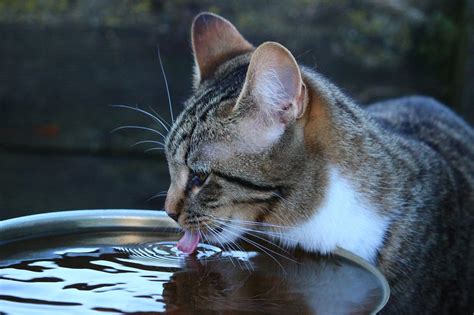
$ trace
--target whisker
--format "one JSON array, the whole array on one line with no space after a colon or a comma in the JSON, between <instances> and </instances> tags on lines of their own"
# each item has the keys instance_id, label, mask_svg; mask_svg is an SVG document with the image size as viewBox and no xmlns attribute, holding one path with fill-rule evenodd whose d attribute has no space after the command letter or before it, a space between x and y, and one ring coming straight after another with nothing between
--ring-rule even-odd
<instances>
[{"instance_id":1,"label":"whisker","mask_svg":"<svg viewBox=\"0 0 474 315\"><path fill-rule=\"evenodd\" d=\"M284 255L274 251L267 247L262 244L260 245L263 246L268 250L274 253L275 254L287 259L292 260L293 262L297 262L285 256ZM259 239L264 240L274 246L281 249L289 254L287 251L270 241L260 237L258 237ZM231 228L237 231L242 231L246 232L238 226L228 225L225 227ZM252 236L257 237L257 236L250 233L245 233Z\"/></svg>"},{"instance_id":2,"label":"whisker","mask_svg":"<svg viewBox=\"0 0 474 315\"><path fill-rule=\"evenodd\" d=\"M251 262L247 260L241 260L238 258L234 259L238 262L239 266L241 269L254 270L254 268ZM233 241L229 241L229 245L233 251L242 252L246 252L238 243L232 240ZM235 258L231 256L230 259L232 260ZM242 265L245 266L247 267L245 268L243 268Z\"/></svg>"},{"instance_id":3,"label":"whisker","mask_svg":"<svg viewBox=\"0 0 474 315\"><path fill-rule=\"evenodd\" d=\"M237 242L233 240L229 240L230 245L232 245L233 250L237 250L236 251L245 253L246 252ZM235 259L239 262L239 266L241 261L245 267L246 266L247 266L247 270L254 270L254 268L251 262L247 260L242 260L242 262L239 258ZM233 258L232 256L231 259ZM242 267L241 268L242 270Z\"/></svg>"},{"instance_id":4,"label":"whisker","mask_svg":"<svg viewBox=\"0 0 474 315\"><path fill-rule=\"evenodd\" d=\"M160 119L169 127L171 127L171 124L167 121L160 115L150 106L149 105L149 109L154 113L156 117Z\"/></svg>"},{"instance_id":5,"label":"whisker","mask_svg":"<svg viewBox=\"0 0 474 315\"><path fill-rule=\"evenodd\" d=\"M286 272L285 270L279 261L272 255L269 253L271 252L289 260L294 261L289 258L279 253L273 251L260 244L249 239L242 235L240 235L234 231L228 230L229 232L233 234L250 244L261 250L265 253L277 263L282 269L286 274Z\"/></svg>"},{"instance_id":6,"label":"whisker","mask_svg":"<svg viewBox=\"0 0 474 315\"><path fill-rule=\"evenodd\" d=\"M237 219L225 218L220 218L210 215L209 216L214 220L225 226L239 230L249 235L266 242L274 246L287 254L291 255L291 253L286 249L284 247L289 244L294 243L294 240L283 235L281 231L276 232L272 231L256 230L245 226L241 227L241 220ZM287 242L282 242L281 246L277 244L269 239L263 238L256 234L260 234L267 237L285 241ZM251 226L258 222L247 221Z\"/></svg>"},{"instance_id":7,"label":"whisker","mask_svg":"<svg viewBox=\"0 0 474 315\"><path fill-rule=\"evenodd\" d=\"M155 144L162 145L164 149L165 144L162 142L151 140L143 140L145 141L140 141L135 143L130 146L131 147L132 147L142 144L147 143L151 143Z\"/></svg>"},{"instance_id":8,"label":"whisker","mask_svg":"<svg viewBox=\"0 0 474 315\"><path fill-rule=\"evenodd\" d=\"M152 152L150 151L160 150L164 151L166 149L162 147L154 147L152 148L147 149L143 152L145 153Z\"/></svg>"},{"instance_id":9,"label":"whisker","mask_svg":"<svg viewBox=\"0 0 474 315\"><path fill-rule=\"evenodd\" d=\"M283 251L288 254L290 254L288 251L277 244L265 238L251 232L255 232L253 231L248 229L241 229L247 234L251 236L259 239Z\"/></svg>"},{"instance_id":10,"label":"whisker","mask_svg":"<svg viewBox=\"0 0 474 315\"><path fill-rule=\"evenodd\" d=\"M112 130L111 133L113 133L120 130L125 129L136 129L148 131L155 133L163 137L166 137L162 133L154 129L146 127L140 126L126 125L128 126L124 126L118 127Z\"/></svg>"},{"instance_id":11,"label":"whisker","mask_svg":"<svg viewBox=\"0 0 474 315\"><path fill-rule=\"evenodd\" d=\"M258 235L253 234L255 233L262 234L262 235L275 237L281 239L282 239L290 241L294 241L291 239L283 236L279 233L277 233L266 231L256 230L238 226L238 228L250 235L265 241L282 250L290 254L287 250L281 247L275 243L267 239L263 238Z\"/></svg>"},{"instance_id":12,"label":"whisker","mask_svg":"<svg viewBox=\"0 0 474 315\"><path fill-rule=\"evenodd\" d=\"M208 224L206 224L207 227L211 233L216 239L218 242L220 246L227 250L226 246L227 246L233 251L246 252L242 247L238 245L235 241L231 240L227 243L226 243L221 235L213 228ZM241 261L241 260L237 258L237 262L240 268L240 269L245 270L243 269L250 270L254 271L254 268L251 262L246 260ZM208 218L212 219L212 215L204 215ZM247 266L247 268L243 268L241 264L241 263ZM232 261L235 259L231 255L230 260Z\"/></svg>"},{"instance_id":13,"label":"whisker","mask_svg":"<svg viewBox=\"0 0 474 315\"><path fill-rule=\"evenodd\" d=\"M172 119L172 123L174 123L174 118L171 100L168 84L162 61L159 47L158 45L157 49L159 61L163 77L164 80L167 93L169 106L171 119Z\"/></svg>"},{"instance_id":14,"label":"whisker","mask_svg":"<svg viewBox=\"0 0 474 315\"><path fill-rule=\"evenodd\" d=\"M224 250L227 250L226 247L227 244L225 244L221 241L219 236L218 234L209 224L205 223L204 224L208 230L211 235L213 235L215 239L218 243L220 247L224 248ZM232 257L230 257L231 258L230 260L234 267L235 267ZM232 249L232 246L229 244L228 246ZM240 264L240 262L238 262L240 268L242 268Z\"/></svg>"},{"instance_id":15,"label":"whisker","mask_svg":"<svg viewBox=\"0 0 474 315\"><path fill-rule=\"evenodd\" d=\"M122 105L116 104L118 105L108 105L112 107L123 108L133 110L141 113L151 118L155 121L159 123L167 132L169 132L169 128L157 117L147 111L144 110L137 107L134 107L126 105Z\"/></svg>"},{"instance_id":16,"label":"whisker","mask_svg":"<svg viewBox=\"0 0 474 315\"><path fill-rule=\"evenodd\" d=\"M281 233L273 231L258 230L252 229L248 227L243 227L239 226L241 225L239 220L231 220L233 219L228 220L221 218L215 218L213 219L225 225L226 224L232 224L236 225L243 230L254 232L262 234L276 237L280 237ZM252 224L249 225L252 226ZM262 226L265 227L267 226Z\"/></svg>"},{"instance_id":17,"label":"whisker","mask_svg":"<svg viewBox=\"0 0 474 315\"><path fill-rule=\"evenodd\" d=\"M146 202L148 202L156 198L161 197L167 196L167 191L163 191L161 192L160 192L155 195L154 195L146 200Z\"/></svg>"},{"instance_id":18,"label":"whisker","mask_svg":"<svg viewBox=\"0 0 474 315\"><path fill-rule=\"evenodd\" d=\"M218 242L220 246L226 250L227 252L230 248L231 251L242 251L242 249L233 241L232 241L228 243L225 242L222 236L220 236L218 232L214 229L208 225L208 227L211 233ZM238 265L240 269L244 269L239 259L236 259ZM234 259L231 255L229 258L234 267L235 266Z\"/></svg>"},{"instance_id":19,"label":"whisker","mask_svg":"<svg viewBox=\"0 0 474 315\"><path fill-rule=\"evenodd\" d=\"M281 200L286 203L290 205L295 208L296 208L296 205L295 205L291 202L279 194L275 192L272 192L272 195L277 196Z\"/></svg>"},{"instance_id":20,"label":"whisker","mask_svg":"<svg viewBox=\"0 0 474 315\"><path fill-rule=\"evenodd\" d=\"M215 218L217 219L229 221L229 222L240 223L248 225L253 225L258 226L275 228L282 229L288 229L293 227L291 226L287 226L277 225L269 223L252 221L238 219L224 218Z\"/></svg>"}]
</instances>

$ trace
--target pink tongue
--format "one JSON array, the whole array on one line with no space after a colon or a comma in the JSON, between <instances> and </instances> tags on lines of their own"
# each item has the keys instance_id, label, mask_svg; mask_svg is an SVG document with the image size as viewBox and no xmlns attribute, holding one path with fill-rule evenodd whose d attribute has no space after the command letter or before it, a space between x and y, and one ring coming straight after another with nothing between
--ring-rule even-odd
<instances>
[{"instance_id":1,"label":"pink tongue","mask_svg":"<svg viewBox=\"0 0 474 315\"><path fill-rule=\"evenodd\" d=\"M200 236L198 232L186 231L185 232L185 233L182 238L181 238L177 244L177 248L181 251L187 254L189 254L193 253L198 245L200 240Z\"/></svg>"}]
</instances>

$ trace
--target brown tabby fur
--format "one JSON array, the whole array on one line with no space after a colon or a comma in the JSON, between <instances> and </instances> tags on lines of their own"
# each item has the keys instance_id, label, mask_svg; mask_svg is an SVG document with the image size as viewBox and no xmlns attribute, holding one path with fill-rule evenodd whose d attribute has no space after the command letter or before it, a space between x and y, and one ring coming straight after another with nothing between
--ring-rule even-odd
<instances>
[{"instance_id":1,"label":"brown tabby fur","mask_svg":"<svg viewBox=\"0 0 474 315\"><path fill-rule=\"evenodd\" d=\"M276 143L252 148L242 147L241 137L260 143L261 134L250 128L243 128L242 122L253 122L259 110L258 99L252 96L252 80L258 77L258 65L249 67L255 51L226 20L211 14L202 14L196 18L193 28L193 46L197 65L194 92L166 139L166 151L172 181L166 203L166 212L180 215L178 221L186 229L200 229L205 233L207 225L214 225L212 217L227 218L238 212L240 219L290 226L301 224L317 210L327 190L329 165L335 165L360 193L375 206L379 215L387 219L389 224L374 262L389 280L392 296L383 314L472 314L474 310L474 244L473 239L474 217L474 129L451 111L433 99L415 96L388 101L361 108L320 74L300 65L302 89L296 95L301 104L279 110L286 129ZM190 171L210 174L204 186L198 188L189 186ZM273 49L282 53L281 60L291 64L291 57L284 57L286 50L274 43L266 43L256 49L261 55ZM222 30L226 35L224 39L218 35ZM233 38L227 47L226 38Z\"/></svg>"}]
</instances>

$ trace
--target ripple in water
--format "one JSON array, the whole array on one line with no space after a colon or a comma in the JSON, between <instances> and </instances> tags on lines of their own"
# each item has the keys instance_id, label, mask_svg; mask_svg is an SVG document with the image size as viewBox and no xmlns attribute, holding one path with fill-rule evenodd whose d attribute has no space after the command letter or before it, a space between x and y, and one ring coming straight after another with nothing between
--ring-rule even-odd
<instances>
[{"instance_id":1,"label":"ripple in water","mask_svg":"<svg viewBox=\"0 0 474 315\"><path fill-rule=\"evenodd\" d=\"M120 247L115 247L114 249L121 253L127 254L133 257L164 260L170 260L174 261L184 259L190 255L184 253L177 249L177 242L147 242L145 243L131 244ZM220 259L223 251L218 247L212 245L200 243L196 249L196 251L193 255L198 259L203 260L213 260Z\"/></svg>"},{"instance_id":2,"label":"ripple in water","mask_svg":"<svg viewBox=\"0 0 474 315\"><path fill-rule=\"evenodd\" d=\"M131 259L144 259L154 265L158 264L164 267L182 267L191 261L197 260L201 262L218 261L226 261L231 263L234 267L237 266L244 270L255 270L251 259L259 254L254 251L245 251L225 250L213 245L201 243L197 246L196 251L191 255L184 253L177 248L177 242L144 242L146 243L129 244L119 247L113 247L117 252L128 255Z\"/></svg>"}]
</instances>

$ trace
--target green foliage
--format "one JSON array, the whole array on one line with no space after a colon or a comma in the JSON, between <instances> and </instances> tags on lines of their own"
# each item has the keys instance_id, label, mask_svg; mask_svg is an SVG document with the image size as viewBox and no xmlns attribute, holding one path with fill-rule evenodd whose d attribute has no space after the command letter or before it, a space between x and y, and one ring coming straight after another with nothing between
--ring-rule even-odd
<instances>
[{"instance_id":1,"label":"green foliage","mask_svg":"<svg viewBox=\"0 0 474 315\"><path fill-rule=\"evenodd\" d=\"M222 15L232 21L252 43L257 44L267 40L276 40L289 47L297 56L312 51L309 55L318 56L316 63L321 63L321 56L325 57L324 62L337 62L329 67L338 71L348 65L354 68L377 72L402 70L412 67L428 73L439 82L450 82L455 65L463 26L456 18L457 11L462 10L461 6L447 0L370 1L320 0L259 1L249 0L216 1L211 0L27 0L0 0L0 22L5 24L50 25L61 27L72 24L88 27L99 27L137 29L149 32L155 37L166 36L168 46L189 47L189 30L192 19L198 12L209 11Z\"/></svg>"},{"instance_id":2,"label":"green foliage","mask_svg":"<svg viewBox=\"0 0 474 315\"><path fill-rule=\"evenodd\" d=\"M461 31L459 25L450 17L440 11L436 11L431 14L426 23L428 26L421 30L419 34L419 41L416 53L420 60L424 60L427 67L432 68L444 67L454 60L459 39Z\"/></svg>"}]
</instances>

